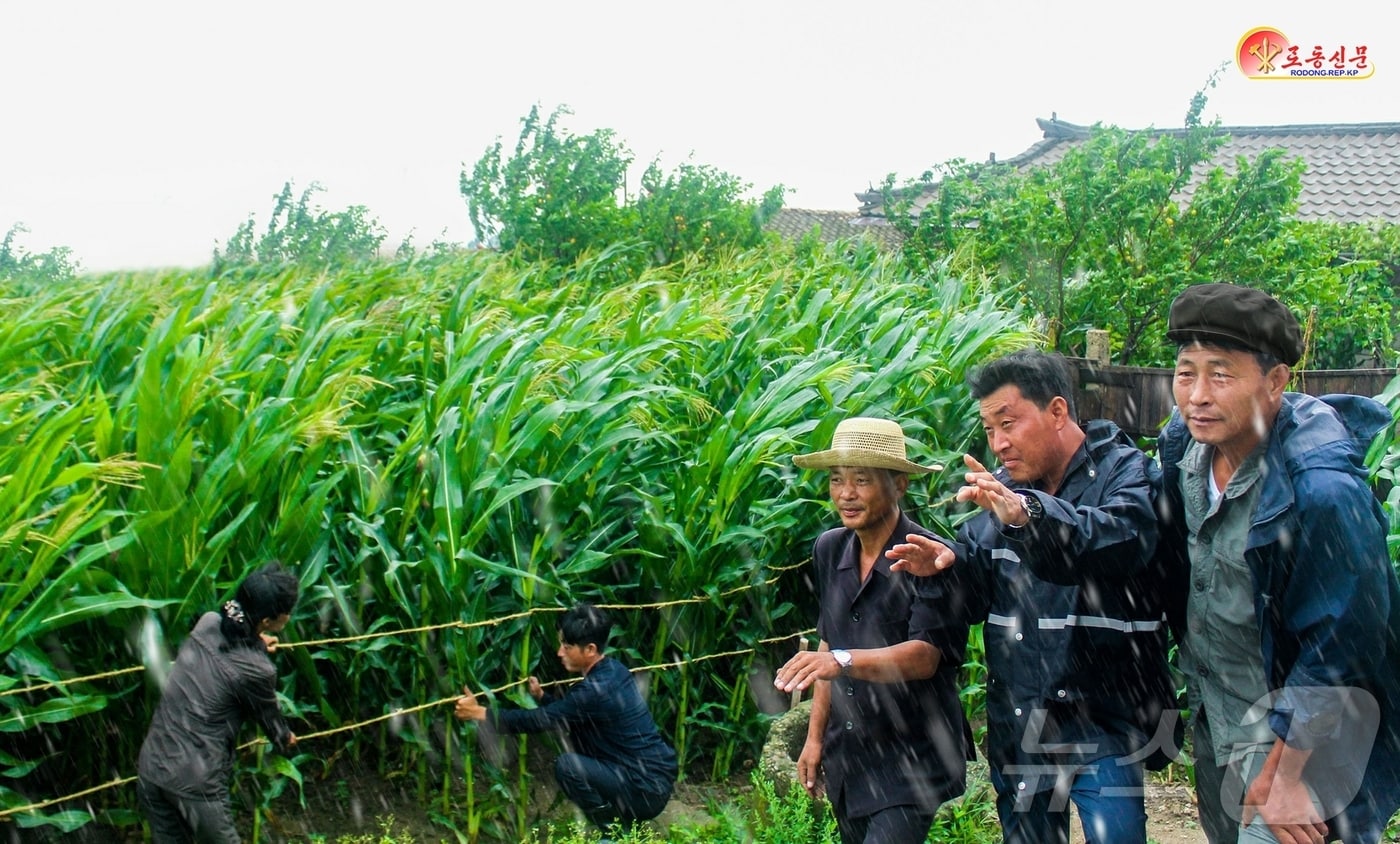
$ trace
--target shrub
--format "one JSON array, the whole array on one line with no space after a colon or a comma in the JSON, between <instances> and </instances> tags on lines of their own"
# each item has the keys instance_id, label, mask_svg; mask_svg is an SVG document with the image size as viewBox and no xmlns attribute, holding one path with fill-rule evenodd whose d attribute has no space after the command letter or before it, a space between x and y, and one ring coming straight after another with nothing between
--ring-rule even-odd
<instances>
[{"instance_id":1,"label":"shrub","mask_svg":"<svg viewBox=\"0 0 1400 844\"><path fill-rule=\"evenodd\" d=\"M290 180L274 198L274 205L265 230L260 237L256 235L256 224L252 214L231 236L222 252L216 247L213 257L213 272L217 275L233 268L244 267L272 269L293 265L311 268L338 267L375 259L386 236L382 228L364 206L352 206L342 211L329 212L312 203L313 195L325 189L315 182L295 198Z\"/></svg>"}]
</instances>

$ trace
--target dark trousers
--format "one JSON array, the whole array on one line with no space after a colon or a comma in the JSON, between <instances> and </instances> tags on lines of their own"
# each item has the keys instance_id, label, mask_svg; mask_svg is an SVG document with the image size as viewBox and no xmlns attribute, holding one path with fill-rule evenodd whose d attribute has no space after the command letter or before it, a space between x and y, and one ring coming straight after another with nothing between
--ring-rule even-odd
<instances>
[{"instance_id":1,"label":"dark trousers","mask_svg":"<svg viewBox=\"0 0 1400 844\"><path fill-rule=\"evenodd\" d=\"M138 797L143 813L148 820L154 844L241 844L241 839L236 830L228 799L200 800L181 796L167 789L138 780Z\"/></svg>"},{"instance_id":2,"label":"dark trousers","mask_svg":"<svg viewBox=\"0 0 1400 844\"><path fill-rule=\"evenodd\" d=\"M600 828L604 828L613 823L628 824L654 818L663 811L670 797L670 790L664 793L649 792L633 785L617 767L577 753L563 753L555 762L555 779L565 795L580 808L591 823Z\"/></svg>"},{"instance_id":3,"label":"dark trousers","mask_svg":"<svg viewBox=\"0 0 1400 844\"><path fill-rule=\"evenodd\" d=\"M1069 840L1069 804L1071 800L1079 813L1087 844L1146 844L1146 834L1142 765L1114 756L1060 772L1054 789L1034 791L1030 779L991 767L991 780L997 792L997 808L1006 844L1066 844Z\"/></svg>"},{"instance_id":4,"label":"dark trousers","mask_svg":"<svg viewBox=\"0 0 1400 844\"><path fill-rule=\"evenodd\" d=\"M899 805L886 808L866 816L852 818L847 816L843 799L842 805L834 807L840 836L842 844L924 844L935 817L934 813L926 813L911 805Z\"/></svg>"}]
</instances>

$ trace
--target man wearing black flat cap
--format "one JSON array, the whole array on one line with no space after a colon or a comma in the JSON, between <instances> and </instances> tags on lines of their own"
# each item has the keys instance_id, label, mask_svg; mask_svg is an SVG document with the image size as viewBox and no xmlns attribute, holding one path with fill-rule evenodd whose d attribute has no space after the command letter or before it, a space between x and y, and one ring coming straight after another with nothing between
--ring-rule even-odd
<instances>
[{"instance_id":1,"label":"man wearing black flat cap","mask_svg":"<svg viewBox=\"0 0 1400 844\"><path fill-rule=\"evenodd\" d=\"M1210 842L1376 842L1400 803L1400 589L1386 547L1387 519L1370 488L1363 458L1371 441L1391 420L1385 406L1360 396L1312 397L1284 390L1304 350L1297 320L1284 304L1262 291L1228 283L1188 286L1171 305L1167 337L1179 346L1173 387L1177 408L1160 436L1158 452L1164 473L1159 560L1170 574L1169 613L1188 680L1200 818Z\"/></svg>"}]
</instances>

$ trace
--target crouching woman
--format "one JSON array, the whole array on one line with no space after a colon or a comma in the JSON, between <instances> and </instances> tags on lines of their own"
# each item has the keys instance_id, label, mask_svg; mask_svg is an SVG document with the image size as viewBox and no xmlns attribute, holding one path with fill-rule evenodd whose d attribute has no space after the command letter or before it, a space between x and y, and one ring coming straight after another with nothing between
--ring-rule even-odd
<instances>
[{"instance_id":1,"label":"crouching woman","mask_svg":"<svg viewBox=\"0 0 1400 844\"><path fill-rule=\"evenodd\" d=\"M275 560L248 575L238 588L235 599L226 602L220 611L204 613L180 648L140 752L138 767L138 797L156 844L197 842L240 843L234 824L229 795L239 729L246 718L255 718L280 752L286 752L296 741L276 703L277 674L269 655L298 598L298 581Z\"/></svg>"}]
</instances>

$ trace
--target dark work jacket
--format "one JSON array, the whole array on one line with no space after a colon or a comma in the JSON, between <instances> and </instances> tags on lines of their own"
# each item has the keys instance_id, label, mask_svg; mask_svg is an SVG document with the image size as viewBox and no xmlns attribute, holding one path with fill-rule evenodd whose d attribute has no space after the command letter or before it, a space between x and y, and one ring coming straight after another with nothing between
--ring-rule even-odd
<instances>
[{"instance_id":1,"label":"dark work jacket","mask_svg":"<svg viewBox=\"0 0 1400 844\"><path fill-rule=\"evenodd\" d=\"M1366 397L1333 395L1319 398L1287 392L1264 447L1262 489L1247 538L1245 556L1255 584L1255 608L1260 634L1260 658L1274 698L1269 715L1272 730L1294 747L1317 749L1304 774L1310 783L1345 782L1358 790L1349 810L1390 816L1400 805L1400 586L1386 545L1387 519L1369 485L1364 460L1366 448L1392 418L1384 405ZM1189 637L1184 623L1186 599L1193 586L1178 466L1192 437L1175 410L1158 441L1165 478L1160 559L1172 578L1166 590L1174 634ZM1370 751L1363 779L1358 784L1341 768L1320 775L1312 771L1315 762L1358 740ZM1360 689L1377 708L1357 708L1354 693ZM1345 767L1344 758L1330 760Z\"/></svg>"},{"instance_id":2,"label":"dark work jacket","mask_svg":"<svg viewBox=\"0 0 1400 844\"><path fill-rule=\"evenodd\" d=\"M1036 792L1053 786L1055 765L1073 766L1108 757L1127 757L1161 768L1179 745L1180 730L1167 663L1167 633L1157 574L1151 565L1158 535L1155 501L1160 489L1160 470L1114 423L1097 419L1083 424L1086 437L1055 493L1017 487L1003 471L996 472L1001 482L1039 500L1044 514L1023 528L1008 528L984 510L959 531L957 567L966 567L980 601L973 605L973 622L985 620L984 636L988 666L989 757L1012 782Z\"/></svg>"},{"instance_id":3,"label":"dark work jacket","mask_svg":"<svg viewBox=\"0 0 1400 844\"><path fill-rule=\"evenodd\" d=\"M960 577L921 578L890 571L891 562L883 553L910 534L933 535L902 514L864 585L859 582L859 542L854 530L840 528L827 531L815 542L813 556L821 603L818 633L832 649L871 649L918 639L933 644L942 654L933 678L885 684L841 677L831 682L831 709L823 739L822 765L832 802L843 799L848 817L864 817L891 806L916 805L929 812L964 791L966 759L972 758L971 734L958 697L957 673L963 662L968 628L961 608Z\"/></svg>"},{"instance_id":4,"label":"dark work jacket","mask_svg":"<svg viewBox=\"0 0 1400 844\"><path fill-rule=\"evenodd\" d=\"M139 754L138 773L143 781L195 799L227 798L235 755L237 734L245 718L255 718L279 750L285 753L291 734L276 701L276 671L260 639L252 647L228 644L220 629L220 613L204 613L180 649Z\"/></svg>"},{"instance_id":5,"label":"dark work jacket","mask_svg":"<svg viewBox=\"0 0 1400 844\"><path fill-rule=\"evenodd\" d=\"M614 658L605 657L590 669L583 679L560 696L547 694L541 706L535 709L489 710L487 715L494 726L508 732L538 733L557 727L566 729L577 753L609 764L621 770L632 785L648 793L670 795L678 774L677 758L673 748L662 738L630 672Z\"/></svg>"}]
</instances>

